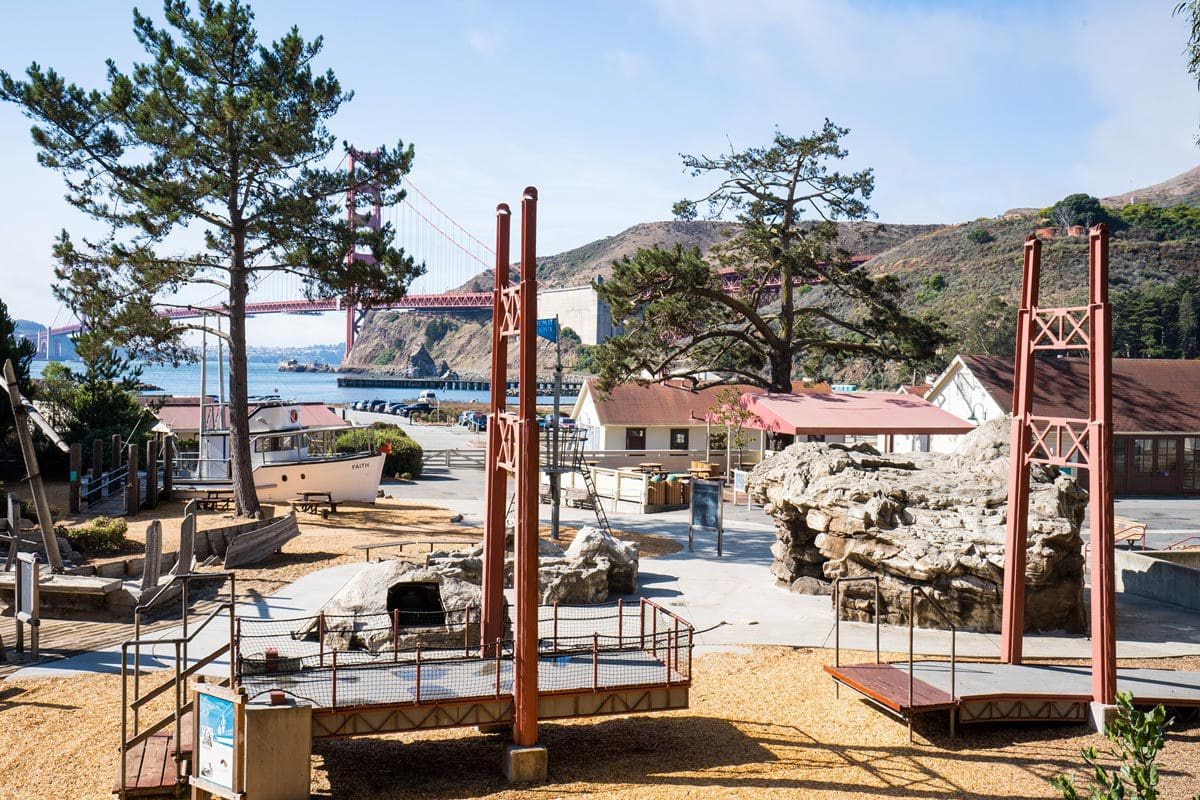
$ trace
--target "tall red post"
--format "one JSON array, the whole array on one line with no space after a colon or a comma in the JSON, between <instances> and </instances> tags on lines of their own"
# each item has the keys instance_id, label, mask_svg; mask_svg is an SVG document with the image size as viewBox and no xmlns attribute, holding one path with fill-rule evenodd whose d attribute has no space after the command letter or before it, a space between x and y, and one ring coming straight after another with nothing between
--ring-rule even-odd
<instances>
[{"instance_id":1,"label":"tall red post","mask_svg":"<svg viewBox=\"0 0 1200 800\"><path fill-rule=\"evenodd\" d=\"M1018 318L1011 441L1001 649L1004 662L1021 663L1022 651L1030 463L1088 469L1089 482L1091 613L1093 701L1111 707L1116 697L1116 626L1114 540L1111 338L1111 309L1108 298L1108 229L1103 223L1092 228L1089 235L1089 305L1081 308L1039 308L1038 285L1040 274L1040 243L1032 236L1026 242L1021 306ZM1086 419L1038 416L1033 411L1034 357L1037 352L1077 353L1083 351L1089 356L1089 411Z\"/></svg>"},{"instance_id":2,"label":"tall red post","mask_svg":"<svg viewBox=\"0 0 1200 800\"><path fill-rule=\"evenodd\" d=\"M1018 664L1022 661L1024 618L1028 504L1029 500L1029 463L1027 459L1030 441L1029 423L1032 410L1034 365L1031 329L1039 295L1041 243L1036 237L1029 236L1024 247L1021 305L1018 314L1010 448L1008 517L1006 523L1006 539L1001 631L1001 658L1006 663Z\"/></svg>"},{"instance_id":3,"label":"tall red post","mask_svg":"<svg viewBox=\"0 0 1200 800\"><path fill-rule=\"evenodd\" d=\"M1089 437L1089 480L1092 667L1093 701L1110 706L1116 702L1116 634L1112 408L1111 337L1111 312L1108 300L1108 231L1106 226L1098 225L1091 230L1089 238L1089 326L1091 333L1091 399Z\"/></svg>"},{"instance_id":4,"label":"tall red post","mask_svg":"<svg viewBox=\"0 0 1200 800\"><path fill-rule=\"evenodd\" d=\"M499 204L496 211L495 286L493 305L492 362L491 402L487 431L487 468L485 496L485 537L482 579L482 640L485 644L485 655L495 655L488 652L503 635L504 594L505 525L508 471L501 457L503 442L500 418L506 410L508 339L505 323L504 297L509 287L509 257L511 213L507 204Z\"/></svg>"},{"instance_id":5,"label":"tall red post","mask_svg":"<svg viewBox=\"0 0 1200 800\"><path fill-rule=\"evenodd\" d=\"M536 745L538 735L537 690L538 598L538 431L536 417L537 378L536 351L537 286L536 281L536 218L537 190L527 186L522 197L519 376L516 529L514 542L515 634L514 659L514 744L523 747Z\"/></svg>"}]
</instances>

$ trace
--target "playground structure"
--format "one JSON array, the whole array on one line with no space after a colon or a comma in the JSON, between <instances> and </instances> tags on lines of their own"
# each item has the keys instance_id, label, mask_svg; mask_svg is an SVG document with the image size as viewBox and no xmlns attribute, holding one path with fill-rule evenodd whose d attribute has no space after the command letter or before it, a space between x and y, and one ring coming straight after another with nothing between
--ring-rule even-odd
<instances>
[{"instance_id":1,"label":"playground structure","mask_svg":"<svg viewBox=\"0 0 1200 800\"><path fill-rule=\"evenodd\" d=\"M510 208L497 208L494 367L488 432L482 598L480 607L444 608L435 584L398 584L388 589L388 612L334 620L323 615L280 621L236 616L236 592L230 575L228 600L214 603L197 625L189 626L188 594L182 594L183 631L168 640L136 637L122 646L122 708L121 767L114 791L121 797L172 795L190 781L194 797L257 797L255 788L270 780L270 797L308 797L309 760L314 739L476 725L485 731L512 731L512 743L504 749L503 770L512 783L545 780L548 754L539 743L539 720L650 712L688 707L694 630L685 620L650 600L591 607L538 606L538 499L539 444L536 411L536 189L527 188L522 201L521 280L509 281ZM215 693L229 702L238 742L232 783L217 785L202 751L214 738L196 719L202 699ZM515 478L514 597L510 622L504 592L508 479ZM164 652L172 675L157 687L143 693L139 677L142 655L152 650L160 660ZM508 409L505 390L509 340L517 338L520 390L514 412ZM202 630L215 630L221 614L228 614L229 638L196 659ZM157 722L142 726L139 715L149 702L173 692L172 712ZM227 656L230 672L218 683L188 690L188 683ZM227 573L179 575L183 585ZM390 646L364 647L365 634L390 642ZM408 646L414 637L429 644Z\"/></svg>"},{"instance_id":2,"label":"playground structure","mask_svg":"<svg viewBox=\"0 0 1200 800\"><path fill-rule=\"evenodd\" d=\"M1165 670L1117 669L1112 435L1111 312L1108 294L1108 229L1100 223L1089 234L1089 305L1069 308L1038 307L1042 242L1030 235L1024 246L1021 304L1018 314L1009 471L1009 490L1001 630L1001 663L958 663L952 624L950 662L914 660L912 622L918 588L910 596L909 656L906 663L882 663L877 644L875 663L842 665L838 646L834 664L825 668L839 686L850 687L881 708L912 723L913 715L949 711L952 733L958 722L1037 721L1078 723L1089 719L1100 730L1114 712L1117 691L1132 691L1137 704L1200 708L1200 674ZM1022 664L1030 464L1086 470L1089 482L1091 615L1092 665L1088 668ZM1037 353L1086 353L1090 360L1089 413L1087 420L1035 415L1033 395ZM840 621L840 581L834 592L835 613ZM921 597L941 613L932 597Z\"/></svg>"}]
</instances>

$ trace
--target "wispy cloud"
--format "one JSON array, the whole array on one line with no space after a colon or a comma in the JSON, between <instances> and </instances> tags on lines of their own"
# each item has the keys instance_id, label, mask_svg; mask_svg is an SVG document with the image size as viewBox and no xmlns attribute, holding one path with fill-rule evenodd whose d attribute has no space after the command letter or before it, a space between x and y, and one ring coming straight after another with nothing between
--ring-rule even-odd
<instances>
[{"instance_id":1,"label":"wispy cloud","mask_svg":"<svg viewBox=\"0 0 1200 800\"><path fill-rule=\"evenodd\" d=\"M644 72L648 67L647 61L642 55L623 49L608 50L604 55L605 61L614 67L627 78L636 77Z\"/></svg>"},{"instance_id":2,"label":"wispy cloud","mask_svg":"<svg viewBox=\"0 0 1200 800\"><path fill-rule=\"evenodd\" d=\"M470 47L477 52L484 55L493 55L498 51L502 43L502 39L500 35L497 31L480 29L470 29L467 33L467 40Z\"/></svg>"}]
</instances>

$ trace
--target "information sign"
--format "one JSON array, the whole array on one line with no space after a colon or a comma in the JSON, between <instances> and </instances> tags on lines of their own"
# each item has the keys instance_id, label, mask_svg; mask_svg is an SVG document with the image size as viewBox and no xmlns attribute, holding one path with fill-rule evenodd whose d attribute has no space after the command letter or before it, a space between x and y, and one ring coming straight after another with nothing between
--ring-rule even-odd
<instances>
[{"instance_id":1,"label":"information sign","mask_svg":"<svg viewBox=\"0 0 1200 800\"><path fill-rule=\"evenodd\" d=\"M719 556L723 555L723 482L715 480L692 480L691 485L691 509L689 529L689 550L693 549L695 528L717 531L717 550Z\"/></svg>"},{"instance_id":2,"label":"information sign","mask_svg":"<svg viewBox=\"0 0 1200 800\"><path fill-rule=\"evenodd\" d=\"M195 709L195 757L193 773L189 779L194 786L212 795L229 798L241 797L239 744L240 740L240 698L224 687L196 684L194 693Z\"/></svg>"}]
</instances>

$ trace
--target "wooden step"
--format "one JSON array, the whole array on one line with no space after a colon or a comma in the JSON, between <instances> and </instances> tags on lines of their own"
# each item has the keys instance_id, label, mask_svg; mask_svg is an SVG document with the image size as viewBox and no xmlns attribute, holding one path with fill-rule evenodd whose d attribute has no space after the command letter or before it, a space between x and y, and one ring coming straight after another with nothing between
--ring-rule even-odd
<instances>
[{"instance_id":1,"label":"wooden step","mask_svg":"<svg viewBox=\"0 0 1200 800\"><path fill-rule=\"evenodd\" d=\"M152 736L128 750L126 754L126 786L125 793L127 797L167 797L180 795L184 788L179 785L174 753L175 737L171 732L163 732ZM181 756L190 758L192 747L192 730L191 717L189 713L182 718ZM114 781L113 793L117 795L120 791L120 776L119 772Z\"/></svg>"},{"instance_id":2,"label":"wooden step","mask_svg":"<svg viewBox=\"0 0 1200 800\"><path fill-rule=\"evenodd\" d=\"M823 668L837 681L859 692L879 704L897 713L933 711L955 707L956 703L953 697L944 691L919 679L914 679L912 686L913 694L911 704L909 698L909 673L887 663L866 663L860 664L836 666L827 665Z\"/></svg>"}]
</instances>

